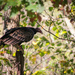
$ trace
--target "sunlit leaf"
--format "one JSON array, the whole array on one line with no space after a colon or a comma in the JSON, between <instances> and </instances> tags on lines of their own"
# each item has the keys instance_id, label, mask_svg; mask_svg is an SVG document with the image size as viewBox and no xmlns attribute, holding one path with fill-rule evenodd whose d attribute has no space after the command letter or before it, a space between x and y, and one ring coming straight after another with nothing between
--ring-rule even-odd
<instances>
[{"instance_id":1,"label":"sunlit leaf","mask_svg":"<svg viewBox=\"0 0 75 75\"><path fill-rule=\"evenodd\" d=\"M37 42L33 41L32 42L33 45L37 45Z\"/></svg>"},{"instance_id":2,"label":"sunlit leaf","mask_svg":"<svg viewBox=\"0 0 75 75\"><path fill-rule=\"evenodd\" d=\"M31 75L46 75L48 74L44 71L46 70L39 70L34 73Z\"/></svg>"},{"instance_id":3,"label":"sunlit leaf","mask_svg":"<svg viewBox=\"0 0 75 75\"><path fill-rule=\"evenodd\" d=\"M53 29L54 32L57 28L58 27L56 27L51 28Z\"/></svg>"},{"instance_id":4,"label":"sunlit leaf","mask_svg":"<svg viewBox=\"0 0 75 75\"><path fill-rule=\"evenodd\" d=\"M67 71L64 71L64 73L67 73Z\"/></svg>"},{"instance_id":5,"label":"sunlit leaf","mask_svg":"<svg viewBox=\"0 0 75 75\"><path fill-rule=\"evenodd\" d=\"M62 31L61 35L62 34L64 34L68 32L66 31Z\"/></svg>"},{"instance_id":6,"label":"sunlit leaf","mask_svg":"<svg viewBox=\"0 0 75 75\"><path fill-rule=\"evenodd\" d=\"M54 34L58 37L59 37L59 33Z\"/></svg>"},{"instance_id":7,"label":"sunlit leaf","mask_svg":"<svg viewBox=\"0 0 75 75\"><path fill-rule=\"evenodd\" d=\"M16 56L16 53L13 53L13 56Z\"/></svg>"},{"instance_id":8,"label":"sunlit leaf","mask_svg":"<svg viewBox=\"0 0 75 75\"><path fill-rule=\"evenodd\" d=\"M46 47L47 46L51 43L46 43Z\"/></svg>"},{"instance_id":9,"label":"sunlit leaf","mask_svg":"<svg viewBox=\"0 0 75 75\"><path fill-rule=\"evenodd\" d=\"M37 38L38 41L42 40L40 39L42 38Z\"/></svg>"}]
</instances>

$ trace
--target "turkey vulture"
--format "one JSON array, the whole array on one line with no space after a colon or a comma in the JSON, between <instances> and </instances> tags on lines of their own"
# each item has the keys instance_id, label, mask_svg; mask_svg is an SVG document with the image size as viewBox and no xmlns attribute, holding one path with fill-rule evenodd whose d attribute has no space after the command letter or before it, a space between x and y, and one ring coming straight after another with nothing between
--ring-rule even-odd
<instances>
[{"instance_id":1,"label":"turkey vulture","mask_svg":"<svg viewBox=\"0 0 75 75\"><path fill-rule=\"evenodd\" d=\"M19 27L17 28L13 28L9 30L7 30L7 31L0 39L0 46L3 45L4 47L5 44L10 45L19 45L23 42L27 42L31 40L33 38L34 34L36 34L38 32L42 33L41 29L39 28L25 27Z\"/></svg>"}]
</instances>

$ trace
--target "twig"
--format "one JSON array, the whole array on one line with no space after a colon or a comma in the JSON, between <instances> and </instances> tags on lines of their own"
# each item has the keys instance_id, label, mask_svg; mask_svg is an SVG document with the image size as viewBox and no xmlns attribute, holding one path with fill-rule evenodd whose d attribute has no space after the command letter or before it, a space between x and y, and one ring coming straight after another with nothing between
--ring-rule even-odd
<instances>
[{"instance_id":1,"label":"twig","mask_svg":"<svg viewBox=\"0 0 75 75\"><path fill-rule=\"evenodd\" d=\"M57 36L50 31L47 30L43 27L41 26L43 25L41 25L37 22L35 23L39 24L45 31L51 34L57 38L63 40L65 40L75 42L75 40L72 40L61 38Z\"/></svg>"}]
</instances>

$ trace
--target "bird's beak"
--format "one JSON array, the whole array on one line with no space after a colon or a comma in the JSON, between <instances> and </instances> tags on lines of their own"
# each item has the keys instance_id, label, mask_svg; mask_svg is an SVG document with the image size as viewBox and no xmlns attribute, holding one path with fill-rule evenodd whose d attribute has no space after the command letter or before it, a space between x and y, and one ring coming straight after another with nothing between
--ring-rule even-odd
<instances>
[{"instance_id":1,"label":"bird's beak","mask_svg":"<svg viewBox=\"0 0 75 75\"><path fill-rule=\"evenodd\" d=\"M43 33L40 28L36 28L36 31L42 34L43 34Z\"/></svg>"}]
</instances>

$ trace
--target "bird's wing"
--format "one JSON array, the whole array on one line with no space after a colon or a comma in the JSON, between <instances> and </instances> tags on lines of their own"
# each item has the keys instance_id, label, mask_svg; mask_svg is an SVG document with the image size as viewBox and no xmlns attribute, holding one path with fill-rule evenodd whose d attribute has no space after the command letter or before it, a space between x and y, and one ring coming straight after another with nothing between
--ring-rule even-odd
<instances>
[{"instance_id":1,"label":"bird's wing","mask_svg":"<svg viewBox=\"0 0 75 75\"><path fill-rule=\"evenodd\" d=\"M4 44L13 45L21 43L21 41L14 38L8 35L9 36L7 36L1 40L4 42Z\"/></svg>"},{"instance_id":2,"label":"bird's wing","mask_svg":"<svg viewBox=\"0 0 75 75\"><path fill-rule=\"evenodd\" d=\"M27 30L22 29L18 29L16 30L12 33L11 33L8 35L15 39L21 41L25 41L26 42L30 41L33 37L34 33L31 29L25 29Z\"/></svg>"}]
</instances>

